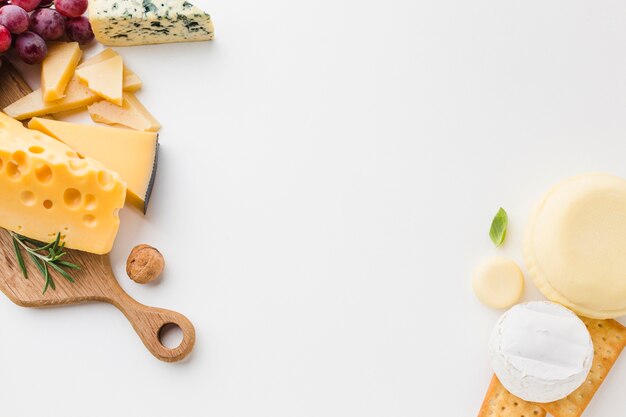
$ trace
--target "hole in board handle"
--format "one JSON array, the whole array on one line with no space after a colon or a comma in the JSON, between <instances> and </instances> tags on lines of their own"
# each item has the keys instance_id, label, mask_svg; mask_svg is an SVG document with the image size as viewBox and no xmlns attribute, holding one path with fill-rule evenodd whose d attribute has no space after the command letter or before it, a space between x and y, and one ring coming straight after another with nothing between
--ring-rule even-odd
<instances>
[{"instance_id":1,"label":"hole in board handle","mask_svg":"<svg viewBox=\"0 0 626 417\"><path fill-rule=\"evenodd\" d=\"M183 337L183 333L181 328L177 324L173 323L167 323L160 328L158 332L158 338L161 345L167 349L174 349L178 347L182 343Z\"/></svg>"}]
</instances>

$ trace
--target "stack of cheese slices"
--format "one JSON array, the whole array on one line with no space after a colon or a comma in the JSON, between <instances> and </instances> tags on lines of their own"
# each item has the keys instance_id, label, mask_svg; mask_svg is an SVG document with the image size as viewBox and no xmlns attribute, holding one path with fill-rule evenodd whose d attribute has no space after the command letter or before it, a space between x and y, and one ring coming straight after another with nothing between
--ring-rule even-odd
<instances>
[{"instance_id":1,"label":"stack of cheese slices","mask_svg":"<svg viewBox=\"0 0 626 417\"><path fill-rule=\"evenodd\" d=\"M142 87L142 81L136 74L124 65L122 57L110 48L105 50L78 65L82 53L77 43L55 43L50 49L49 55L42 64L41 89L35 91L5 108L4 113L18 120L22 120L87 107L90 115L94 121L115 125L121 125L142 131L157 132L160 128L160 124L146 109L134 94Z\"/></svg>"}]
</instances>

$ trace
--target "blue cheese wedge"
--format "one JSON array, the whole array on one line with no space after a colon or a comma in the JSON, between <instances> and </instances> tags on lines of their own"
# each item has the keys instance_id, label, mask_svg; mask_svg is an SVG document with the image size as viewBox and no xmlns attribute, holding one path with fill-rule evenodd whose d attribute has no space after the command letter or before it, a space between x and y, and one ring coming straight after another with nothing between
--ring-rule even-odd
<instances>
[{"instance_id":1,"label":"blue cheese wedge","mask_svg":"<svg viewBox=\"0 0 626 417\"><path fill-rule=\"evenodd\" d=\"M127 46L166 43L201 41L212 40L214 33L214 27L209 15L186 0L89 0L89 17L95 36L100 43L112 46Z\"/></svg>"}]
</instances>

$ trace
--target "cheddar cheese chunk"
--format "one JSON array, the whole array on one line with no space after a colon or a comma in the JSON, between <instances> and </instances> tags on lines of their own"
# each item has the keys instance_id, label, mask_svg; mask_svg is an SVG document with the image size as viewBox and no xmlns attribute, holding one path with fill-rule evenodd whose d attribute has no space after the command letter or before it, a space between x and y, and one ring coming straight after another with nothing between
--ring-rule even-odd
<instances>
[{"instance_id":1,"label":"cheddar cheese chunk","mask_svg":"<svg viewBox=\"0 0 626 417\"><path fill-rule=\"evenodd\" d=\"M135 92L142 88L142 81L137 74L136 74L125 65L123 67L123 90L126 92ZM77 68L79 69L91 65L96 64L119 55L119 54L110 48L106 48L98 54L83 61Z\"/></svg>"},{"instance_id":2,"label":"cheddar cheese chunk","mask_svg":"<svg viewBox=\"0 0 626 417\"><path fill-rule=\"evenodd\" d=\"M81 82L87 85L90 90L105 99L122 106L123 78L123 61L120 55L114 57L95 64L83 67L76 70L76 74Z\"/></svg>"},{"instance_id":3,"label":"cheddar cheese chunk","mask_svg":"<svg viewBox=\"0 0 626 417\"><path fill-rule=\"evenodd\" d=\"M34 118L29 122L29 128L38 130L59 140L72 148L80 155L92 158L100 162L108 168L120 174L122 178L128 184L127 201L143 212L146 212L156 173L158 157L158 134L151 132L140 132L127 129L77 124L46 119Z\"/></svg>"},{"instance_id":4,"label":"cheddar cheese chunk","mask_svg":"<svg viewBox=\"0 0 626 417\"><path fill-rule=\"evenodd\" d=\"M107 254L111 249L119 227L118 210L125 204L126 186L118 174L106 168L100 163L89 158L81 158L68 146L42 133L25 128L20 122L0 113L0 189L2 193L0 200L0 227L43 242L51 242L59 232L67 247L97 254Z\"/></svg>"},{"instance_id":5,"label":"cheddar cheese chunk","mask_svg":"<svg viewBox=\"0 0 626 417\"><path fill-rule=\"evenodd\" d=\"M42 64L42 68L41 77L43 100L47 102L57 100L65 97L65 90L71 78L82 55L82 52L77 42L52 42L48 44L48 54Z\"/></svg>"},{"instance_id":6,"label":"cheddar cheese chunk","mask_svg":"<svg viewBox=\"0 0 626 417\"><path fill-rule=\"evenodd\" d=\"M23 120L33 117L46 115L64 111L72 110L87 106L101 99L99 96L80 83L75 76L70 79L65 92L65 97L59 100L48 102L43 101L41 89L36 90L13 103L5 108L4 112L10 116L18 120Z\"/></svg>"},{"instance_id":7,"label":"cheddar cheese chunk","mask_svg":"<svg viewBox=\"0 0 626 417\"><path fill-rule=\"evenodd\" d=\"M160 123L149 112L137 98L133 93L123 93L123 105L119 106L110 102L104 100L88 106L88 111L93 121L111 125L120 125L141 131L157 132L161 127Z\"/></svg>"}]
</instances>

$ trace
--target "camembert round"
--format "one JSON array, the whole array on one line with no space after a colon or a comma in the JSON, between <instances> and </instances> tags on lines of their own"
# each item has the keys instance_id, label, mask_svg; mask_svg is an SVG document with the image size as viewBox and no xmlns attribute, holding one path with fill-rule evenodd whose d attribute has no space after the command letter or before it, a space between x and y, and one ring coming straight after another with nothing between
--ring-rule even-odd
<instances>
[{"instance_id":1,"label":"camembert round","mask_svg":"<svg viewBox=\"0 0 626 417\"><path fill-rule=\"evenodd\" d=\"M593 318L604 319L626 315L626 180L606 174L587 174L569 179L557 185L546 194L532 215L527 229L524 252L529 274L542 293L549 299L564 305L581 315Z\"/></svg>"},{"instance_id":2,"label":"camembert round","mask_svg":"<svg viewBox=\"0 0 626 417\"><path fill-rule=\"evenodd\" d=\"M489 344L490 361L496 375L504 387L513 394L527 401L543 403L555 401L565 397L579 387L585 380L591 368L594 352L591 337L585 325L573 312L558 304L546 301L518 304L503 314L494 328Z\"/></svg>"}]
</instances>

